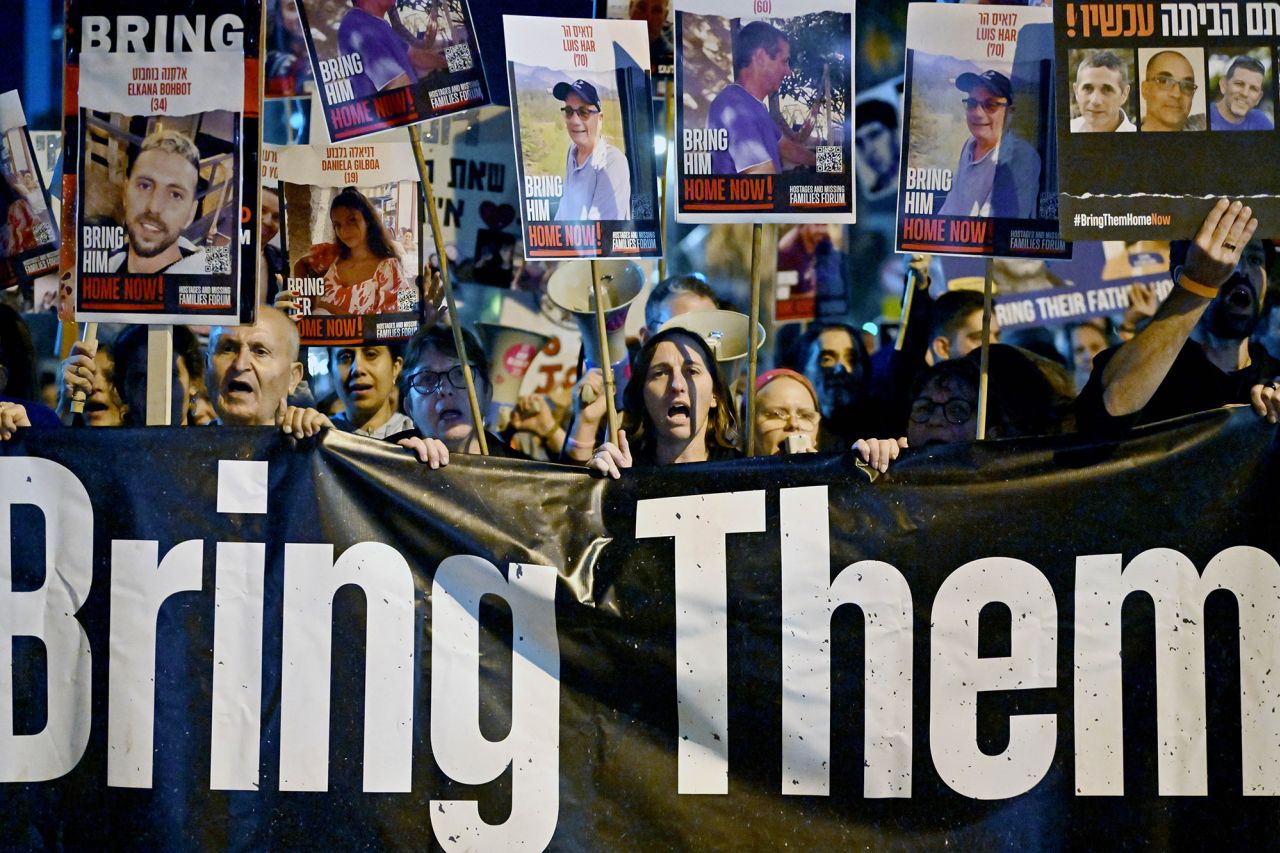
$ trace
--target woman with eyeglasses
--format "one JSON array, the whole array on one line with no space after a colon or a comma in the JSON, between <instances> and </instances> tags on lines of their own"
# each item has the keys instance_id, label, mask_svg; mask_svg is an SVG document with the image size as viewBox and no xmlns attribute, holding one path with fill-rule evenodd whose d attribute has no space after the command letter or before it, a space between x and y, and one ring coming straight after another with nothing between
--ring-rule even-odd
<instances>
[{"instance_id":1,"label":"woman with eyeglasses","mask_svg":"<svg viewBox=\"0 0 1280 853\"><path fill-rule=\"evenodd\" d=\"M415 430L390 436L386 440L414 450L422 461L434 469L448 464L451 453L481 453L480 445L466 390L463 368L456 349L452 330L442 326L421 327L405 346L405 368L401 376L402 390L402 405L413 422ZM462 336L482 414L490 407L492 391L487 379L489 364L485 351L473 334L463 328ZM485 433L489 455L510 458L528 458L506 445L496 434Z\"/></svg>"},{"instance_id":2,"label":"woman with eyeglasses","mask_svg":"<svg viewBox=\"0 0 1280 853\"><path fill-rule=\"evenodd\" d=\"M622 469L630 467L737 459L743 455L737 447L738 433L732 394L716 366L715 359L703 338L682 328L669 328L649 338L636 356L631 378L625 387L623 421L616 444L608 441L600 446L586 465L595 473L620 478Z\"/></svg>"},{"instance_id":3,"label":"woman with eyeglasses","mask_svg":"<svg viewBox=\"0 0 1280 853\"><path fill-rule=\"evenodd\" d=\"M632 218L629 163L624 153L604 139L600 97L594 84L580 79L572 82L561 81L553 88L553 97L565 103L561 109L570 143L566 157L565 173L560 201L554 219L560 221L603 220L628 220Z\"/></svg>"},{"instance_id":4,"label":"woman with eyeglasses","mask_svg":"<svg viewBox=\"0 0 1280 853\"><path fill-rule=\"evenodd\" d=\"M756 408L754 413L755 453L762 456L814 452L819 451L820 433L822 420L816 390L804 375L785 367L762 373L757 380ZM882 472L886 471L890 462L897 458L901 449L907 446L907 439L860 439L851 446L866 463Z\"/></svg>"}]
</instances>

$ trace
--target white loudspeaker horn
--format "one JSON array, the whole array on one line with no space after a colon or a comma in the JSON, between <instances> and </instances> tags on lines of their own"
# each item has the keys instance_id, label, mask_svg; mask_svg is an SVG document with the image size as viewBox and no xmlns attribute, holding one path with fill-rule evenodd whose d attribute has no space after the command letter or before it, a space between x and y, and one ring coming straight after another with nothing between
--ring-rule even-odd
<instances>
[{"instance_id":1,"label":"white loudspeaker horn","mask_svg":"<svg viewBox=\"0 0 1280 853\"><path fill-rule=\"evenodd\" d=\"M628 308L641 291L644 284L644 272L632 261L604 260L593 262L563 262L551 276L547 284L548 297L560 308L573 314L582 338L586 360L591 367L602 367L601 347L598 339L593 290L592 271L593 265L599 276L604 303L609 356L613 365L627 358L624 327Z\"/></svg>"},{"instance_id":2,"label":"white loudspeaker horn","mask_svg":"<svg viewBox=\"0 0 1280 853\"><path fill-rule=\"evenodd\" d=\"M517 402L524 377L534 359L549 340L548 336L527 330L498 324L478 323L490 364L488 379L492 392L491 410L487 414L488 423L497 425Z\"/></svg>"},{"instance_id":3,"label":"white loudspeaker horn","mask_svg":"<svg viewBox=\"0 0 1280 853\"><path fill-rule=\"evenodd\" d=\"M750 319L747 315L727 310L708 310L691 312L674 316L661 326L659 331L677 328L685 329L702 337L716 355L719 366L726 383L732 387L741 375L747 362ZM757 352L763 344L765 339L765 330L762 324L758 324Z\"/></svg>"}]
</instances>

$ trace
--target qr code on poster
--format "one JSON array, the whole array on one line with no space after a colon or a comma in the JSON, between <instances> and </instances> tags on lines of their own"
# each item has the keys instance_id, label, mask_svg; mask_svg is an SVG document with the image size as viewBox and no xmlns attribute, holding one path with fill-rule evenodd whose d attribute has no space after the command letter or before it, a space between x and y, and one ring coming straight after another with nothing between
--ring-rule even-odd
<instances>
[{"instance_id":1,"label":"qr code on poster","mask_svg":"<svg viewBox=\"0 0 1280 853\"><path fill-rule=\"evenodd\" d=\"M816 172L821 173L843 173L844 169L842 148L838 146L818 146L816 150Z\"/></svg>"},{"instance_id":2,"label":"qr code on poster","mask_svg":"<svg viewBox=\"0 0 1280 853\"><path fill-rule=\"evenodd\" d=\"M53 242L54 239L51 227L46 223L41 222L37 224L33 230L33 236L37 245L44 245Z\"/></svg>"},{"instance_id":3,"label":"qr code on poster","mask_svg":"<svg viewBox=\"0 0 1280 853\"><path fill-rule=\"evenodd\" d=\"M231 270L230 247L226 246L206 248L205 261L205 274L220 275L230 274Z\"/></svg>"},{"instance_id":4,"label":"qr code on poster","mask_svg":"<svg viewBox=\"0 0 1280 853\"><path fill-rule=\"evenodd\" d=\"M467 43L446 47L445 52L449 72L459 72L468 70L473 67L473 58Z\"/></svg>"}]
</instances>

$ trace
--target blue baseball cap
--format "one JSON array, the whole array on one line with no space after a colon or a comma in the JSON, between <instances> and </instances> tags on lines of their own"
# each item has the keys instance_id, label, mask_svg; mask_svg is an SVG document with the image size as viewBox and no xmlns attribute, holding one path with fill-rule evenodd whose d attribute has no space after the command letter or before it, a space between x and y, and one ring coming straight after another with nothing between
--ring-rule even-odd
<instances>
[{"instance_id":1,"label":"blue baseball cap","mask_svg":"<svg viewBox=\"0 0 1280 853\"><path fill-rule=\"evenodd\" d=\"M586 103L599 107L601 103L596 88L590 83L581 79L571 82L561 82L556 84L553 90L553 96L562 101L566 100L569 94L575 94Z\"/></svg>"}]
</instances>

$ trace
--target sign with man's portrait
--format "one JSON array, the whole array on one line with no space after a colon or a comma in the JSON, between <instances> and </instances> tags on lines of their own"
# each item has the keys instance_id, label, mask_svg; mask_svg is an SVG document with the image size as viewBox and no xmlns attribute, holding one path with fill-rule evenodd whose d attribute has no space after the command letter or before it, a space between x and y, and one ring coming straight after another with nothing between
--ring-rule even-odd
<instances>
[{"instance_id":1,"label":"sign with man's portrait","mask_svg":"<svg viewBox=\"0 0 1280 853\"><path fill-rule=\"evenodd\" d=\"M419 0L296 0L314 74L314 88L323 106L329 141L346 141L388 129L405 126L487 104L490 99L470 11L466 0L426 2Z\"/></svg>"},{"instance_id":2,"label":"sign with man's portrait","mask_svg":"<svg viewBox=\"0 0 1280 853\"><path fill-rule=\"evenodd\" d=\"M147 0L75 0L69 6L66 43L69 85L65 107L64 210L76 239L69 241L75 269L76 319L108 322L234 324L252 319L258 246L259 130L260 101L256 79L262 18L261 0Z\"/></svg>"},{"instance_id":3,"label":"sign with man's portrait","mask_svg":"<svg viewBox=\"0 0 1280 853\"><path fill-rule=\"evenodd\" d=\"M1070 257L1070 247L1058 234L1052 83L1052 29L1049 9L1029 7L912 4L908 11L906 78L895 248L900 252L1047 258Z\"/></svg>"},{"instance_id":4,"label":"sign with man's portrait","mask_svg":"<svg viewBox=\"0 0 1280 853\"><path fill-rule=\"evenodd\" d=\"M1239 199L1252 208L1260 237L1280 236L1280 181L1269 164L1276 142L1276 40L1280 19L1266 4L1240 2L1145 5L1106 1L1087 4L1059 4L1055 13L1062 231L1067 239L1185 239L1192 236L1218 197Z\"/></svg>"},{"instance_id":5,"label":"sign with man's portrait","mask_svg":"<svg viewBox=\"0 0 1280 853\"><path fill-rule=\"evenodd\" d=\"M525 257L531 260L604 257L660 257L662 251L657 192L648 29L642 21L623 20L504 16L514 139L520 182L521 219Z\"/></svg>"},{"instance_id":6,"label":"sign with man's portrait","mask_svg":"<svg viewBox=\"0 0 1280 853\"><path fill-rule=\"evenodd\" d=\"M852 55L853 5L819 0L676 0L676 135L676 219L690 223L757 222L851 224L855 221L851 110L854 92Z\"/></svg>"}]
</instances>

